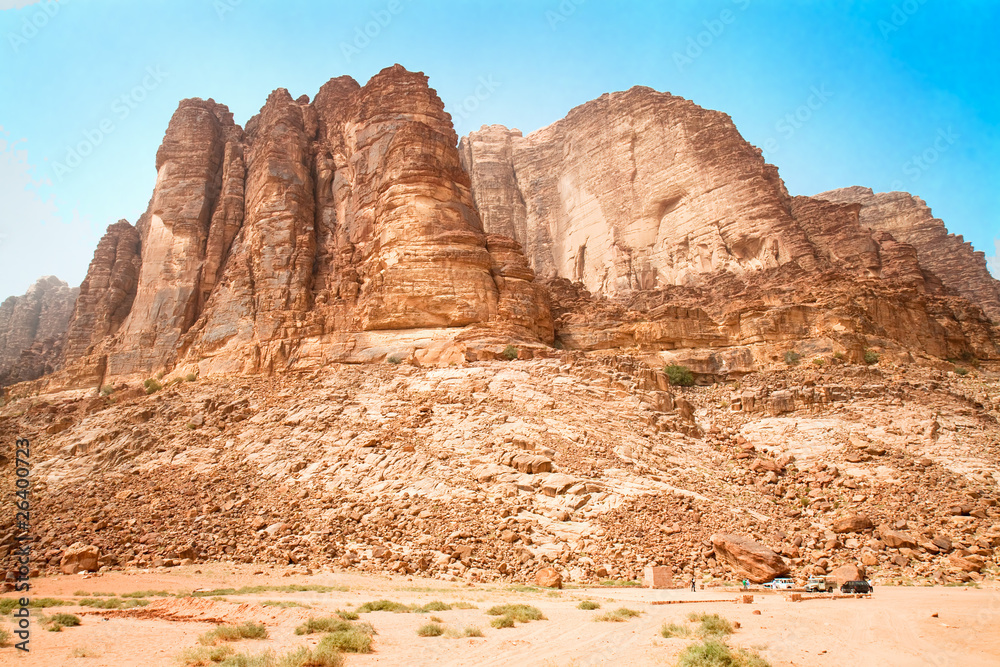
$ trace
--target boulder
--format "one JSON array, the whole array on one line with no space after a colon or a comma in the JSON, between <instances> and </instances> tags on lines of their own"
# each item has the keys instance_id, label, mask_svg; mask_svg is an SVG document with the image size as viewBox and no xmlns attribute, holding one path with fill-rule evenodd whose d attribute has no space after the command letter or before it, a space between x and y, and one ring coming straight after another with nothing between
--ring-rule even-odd
<instances>
[{"instance_id":1,"label":"boulder","mask_svg":"<svg viewBox=\"0 0 1000 667\"><path fill-rule=\"evenodd\" d=\"M727 563L740 573L754 583L763 583L788 574L790 569L782 557L770 549L748 538L731 534L715 534L710 538L717 559Z\"/></svg>"},{"instance_id":2,"label":"boulder","mask_svg":"<svg viewBox=\"0 0 1000 667\"><path fill-rule=\"evenodd\" d=\"M978 558L974 556L963 557L956 554L951 554L948 558L949 566L955 570L968 573L979 572L983 567L983 562Z\"/></svg>"},{"instance_id":3,"label":"boulder","mask_svg":"<svg viewBox=\"0 0 1000 667\"><path fill-rule=\"evenodd\" d=\"M551 567L544 567L536 573L535 580L537 586L548 588L562 588L562 578L558 571Z\"/></svg>"},{"instance_id":4,"label":"boulder","mask_svg":"<svg viewBox=\"0 0 1000 667\"><path fill-rule=\"evenodd\" d=\"M913 535L907 532L891 530L881 530L881 538L887 547L894 548L908 548L912 549L918 546L917 538Z\"/></svg>"},{"instance_id":5,"label":"boulder","mask_svg":"<svg viewBox=\"0 0 1000 667\"><path fill-rule=\"evenodd\" d=\"M839 519L835 520L833 524L833 532L839 534L860 532L870 530L874 528L874 524L867 516L859 514L852 514Z\"/></svg>"},{"instance_id":6,"label":"boulder","mask_svg":"<svg viewBox=\"0 0 1000 667\"><path fill-rule=\"evenodd\" d=\"M847 581L854 581L866 579L866 571L864 565L846 564L834 569L827 574L827 577L834 580L838 587Z\"/></svg>"},{"instance_id":7,"label":"boulder","mask_svg":"<svg viewBox=\"0 0 1000 667\"><path fill-rule=\"evenodd\" d=\"M99 562L101 555L99 547L78 542L72 545L65 550L60 561L60 569L65 574L75 574L81 572L93 572L98 570L100 566Z\"/></svg>"}]
</instances>

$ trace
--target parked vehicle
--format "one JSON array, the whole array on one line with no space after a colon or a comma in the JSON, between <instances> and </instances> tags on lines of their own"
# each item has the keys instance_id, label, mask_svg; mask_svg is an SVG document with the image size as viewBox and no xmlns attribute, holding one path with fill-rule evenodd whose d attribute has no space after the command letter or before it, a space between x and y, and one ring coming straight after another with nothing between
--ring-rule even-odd
<instances>
[{"instance_id":1,"label":"parked vehicle","mask_svg":"<svg viewBox=\"0 0 1000 667\"><path fill-rule=\"evenodd\" d=\"M848 581L843 584L840 589L842 593L857 594L868 594L872 592L873 588L869 582L864 580L856 580L854 581Z\"/></svg>"},{"instance_id":2,"label":"parked vehicle","mask_svg":"<svg viewBox=\"0 0 1000 667\"><path fill-rule=\"evenodd\" d=\"M776 578L770 582L764 583L763 587L767 589L776 590L790 590L795 588L795 583L793 579L789 578Z\"/></svg>"},{"instance_id":3,"label":"parked vehicle","mask_svg":"<svg viewBox=\"0 0 1000 667\"><path fill-rule=\"evenodd\" d=\"M836 590L836 582L833 580L826 577L819 576L815 576L809 578L805 587L806 590L812 592L831 592Z\"/></svg>"}]
</instances>

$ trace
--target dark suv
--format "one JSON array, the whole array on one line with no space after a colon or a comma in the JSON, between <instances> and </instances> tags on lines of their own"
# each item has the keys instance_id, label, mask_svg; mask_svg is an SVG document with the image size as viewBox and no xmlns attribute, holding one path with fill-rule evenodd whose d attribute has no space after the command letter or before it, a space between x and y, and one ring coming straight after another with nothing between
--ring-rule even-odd
<instances>
[{"instance_id":1,"label":"dark suv","mask_svg":"<svg viewBox=\"0 0 1000 667\"><path fill-rule=\"evenodd\" d=\"M842 593L855 594L868 594L872 592L873 588L869 582L862 580L856 580L854 581L848 581L841 585L840 589Z\"/></svg>"}]
</instances>

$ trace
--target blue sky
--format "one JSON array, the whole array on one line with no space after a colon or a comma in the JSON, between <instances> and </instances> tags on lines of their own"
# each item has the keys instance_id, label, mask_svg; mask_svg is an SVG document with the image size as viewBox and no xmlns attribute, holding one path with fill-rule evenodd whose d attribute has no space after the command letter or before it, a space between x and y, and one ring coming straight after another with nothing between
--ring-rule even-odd
<instances>
[{"instance_id":1,"label":"blue sky","mask_svg":"<svg viewBox=\"0 0 1000 667\"><path fill-rule=\"evenodd\" d=\"M1000 25L1000 2L924 0L814 2L749 0L630 2L594 0L488 0L480 3L421 0L282 0L71 0L55 1L0 0L0 297L22 293L39 275L52 274L78 285L105 226L123 217L133 223L146 207L155 178L155 152L179 99L208 96L229 106L241 124L258 111L270 91L277 87L312 96L327 79L347 73L362 82L393 62L426 73L453 116L459 135L490 122L531 131L562 118L571 108L607 92L644 84L729 113L744 136L777 165L792 195L852 185L911 192L925 199L938 217L988 255L995 255L1000 229L1000 52L994 26Z\"/></svg>"}]
</instances>

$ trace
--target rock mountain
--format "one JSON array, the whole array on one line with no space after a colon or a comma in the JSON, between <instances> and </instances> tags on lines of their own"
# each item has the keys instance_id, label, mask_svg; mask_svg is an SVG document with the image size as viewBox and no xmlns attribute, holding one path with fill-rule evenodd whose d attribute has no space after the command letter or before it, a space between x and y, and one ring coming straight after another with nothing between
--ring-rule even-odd
<instances>
[{"instance_id":1,"label":"rock mountain","mask_svg":"<svg viewBox=\"0 0 1000 667\"><path fill-rule=\"evenodd\" d=\"M566 118L529 135L494 124L459 140L441 101L424 76L395 65L362 86L348 76L330 80L311 101L276 89L257 115L240 128L225 105L193 98L180 102L156 156L157 181L147 210L134 226L125 221L109 226L77 295L65 288L57 306L43 307L48 282L1 311L0 368L7 383L47 376L36 389L88 388L165 373L175 376L313 370L331 362L402 361L431 365L496 357L510 343L529 356L558 349L636 349L653 365L678 358L708 376L740 374L777 362L789 350L860 358L866 348L878 348L901 360L999 357L1000 283L988 274L984 255L948 232L919 198L852 187L811 197L790 197L777 172L739 133L728 115L643 87L604 96L572 110Z\"/></svg>"},{"instance_id":2,"label":"rock mountain","mask_svg":"<svg viewBox=\"0 0 1000 667\"><path fill-rule=\"evenodd\" d=\"M729 117L646 87L604 96L530 136L499 126L485 127L460 140L427 78L395 66L362 86L347 77L331 80L311 101L278 89L244 128L213 100L181 101L156 157L157 181L147 212L133 225L122 220L107 229L78 293L51 277L0 307L0 355L8 387L0 407L0 440L31 440L33 558L36 574L107 568L144 569L212 562L268 563L296 570L333 568L474 582L523 582L552 569L571 583L639 578L647 566L670 567L675 581L764 581L778 574L945 584L990 582L1000 571L1000 298L983 259L911 195L854 188L793 198L759 152L741 138ZM0 565L9 589L21 570L16 513L0 514ZM14 494L18 460L0 451L0 495ZM666 363L688 365L698 386L674 387Z\"/></svg>"}]
</instances>

